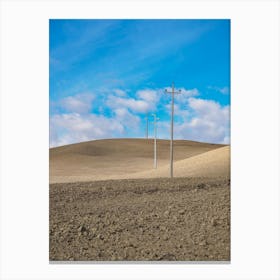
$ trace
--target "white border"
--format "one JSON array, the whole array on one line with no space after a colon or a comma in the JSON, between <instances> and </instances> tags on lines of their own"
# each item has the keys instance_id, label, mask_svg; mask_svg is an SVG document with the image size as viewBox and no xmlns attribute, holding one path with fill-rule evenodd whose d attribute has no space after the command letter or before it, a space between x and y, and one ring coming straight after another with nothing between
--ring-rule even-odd
<instances>
[{"instance_id":1,"label":"white border","mask_svg":"<svg viewBox=\"0 0 280 280\"><path fill-rule=\"evenodd\" d=\"M279 235L279 76L279 1L210 1L82 1L8 1L1 1L1 164L1 257L0 270L1 279L140 279L279 279ZM55 265L48 262L48 18L231 18L232 57L231 87L232 187L232 264L170 265Z\"/></svg>"}]
</instances>

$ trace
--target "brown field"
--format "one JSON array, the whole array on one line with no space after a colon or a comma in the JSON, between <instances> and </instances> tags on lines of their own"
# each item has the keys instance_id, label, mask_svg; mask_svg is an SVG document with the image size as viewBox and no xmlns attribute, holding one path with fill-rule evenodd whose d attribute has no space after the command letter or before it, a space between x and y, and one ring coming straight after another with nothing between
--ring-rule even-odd
<instances>
[{"instance_id":1,"label":"brown field","mask_svg":"<svg viewBox=\"0 0 280 280\"><path fill-rule=\"evenodd\" d=\"M174 142L174 179L169 179L169 141L158 139L158 168L153 170L153 141L144 139L112 139L87 142L50 149L50 252L50 260L57 261L75 260L86 261L197 261L230 261L230 153L229 146L178 140Z\"/></svg>"}]
</instances>

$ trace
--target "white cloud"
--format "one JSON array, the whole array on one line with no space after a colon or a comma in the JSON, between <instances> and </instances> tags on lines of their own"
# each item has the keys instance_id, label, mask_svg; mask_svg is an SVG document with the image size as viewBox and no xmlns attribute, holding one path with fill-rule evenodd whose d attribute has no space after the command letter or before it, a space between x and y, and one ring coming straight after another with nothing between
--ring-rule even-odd
<instances>
[{"instance_id":1,"label":"white cloud","mask_svg":"<svg viewBox=\"0 0 280 280\"><path fill-rule=\"evenodd\" d=\"M92 94L88 93L81 93L83 94L78 94L74 96L72 96L66 97L59 101L59 106L69 112L74 113L87 113L91 110L92 106L92 101L94 100L94 96Z\"/></svg>"},{"instance_id":2,"label":"white cloud","mask_svg":"<svg viewBox=\"0 0 280 280\"><path fill-rule=\"evenodd\" d=\"M174 118L180 118L184 120L186 120L187 117L189 117L190 113L188 109L187 110L187 105L183 104L175 103L174 106ZM168 104L165 106L167 114L170 116L171 114L171 104Z\"/></svg>"},{"instance_id":3,"label":"white cloud","mask_svg":"<svg viewBox=\"0 0 280 280\"><path fill-rule=\"evenodd\" d=\"M196 88L188 90L184 88L182 88L178 89L182 91L181 92L180 96L184 96L188 97L197 96L199 95L199 92Z\"/></svg>"},{"instance_id":4,"label":"white cloud","mask_svg":"<svg viewBox=\"0 0 280 280\"><path fill-rule=\"evenodd\" d=\"M163 89L154 90L150 89L141 90L137 91L134 98L128 96L125 91L118 89L114 89L113 94L106 96L105 105L103 100L96 105L99 113L95 114L91 113L94 98L92 94L86 93L64 98L57 102L64 113L60 113L62 110L56 110L50 118L50 146L64 145L73 143L98 139L141 135L141 116L138 114L157 112L160 117L161 113L170 115L170 102L169 98L164 98ZM174 107L175 115L174 138L186 139L214 143L224 143L228 144L230 140L229 132L230 114L230 107L221 105L213 100L206 100L195 97L200 94L196 88L190 89L181 88L182 95L176 95ZM158 121L158 137L169 138L170 128L170 121ZM110 116L103 116L108 114L108 107L111 109ZM159 105L160 99L164 101Z\"/></svg>"},{"instance_id":5,"label":"white cloud","mask_svg":"<svg viewBox=\"0 0 280 280\"><path fill-rule=\"evenodd\" d=\"M195 98L190 98L189 100L189 104L190 108L194 110L197 114L205 119L213 121L219 121L224 120L224 122L228 123L229 121L229 106L225 106L223 107L218 103L214 101L210 100L206 100Z\"/></svg>"},{"instance_id":6,"label":"white cloud","mask_svg":"<svg viewBox=\"0 0 280 280\"><path fill-rule=\"evenodd\" d=\"M130 109L132 111L139 113L143 113L147 111L149 107L149 105L146 101L134 99L135 98L124 98L112 95L110 95L107 100L107 102L106 102L109 107L113 109L124 108Z\"/></svg>"},{"instance_id":7,"label":"white cloud","mask_svg":"<svg viewBox=\"0 0 280 280\"><path fill-rule=\"evenodd\" d=\"M114 92L117 96L125 97L126 96L126 92L123 90L119 89L115 89Z\"/></svg>"},{"instance_id":8,"label":"white cloud","mask_svg":"<svg viewBox=\"0 0 280 280\"><path fill-rule=\"evenodd\" d=\"M158 102L159 98L159 96L157 92L158 91L147 89L145 90L141 90L137 91L136 95L141 99L146 101L150 103L154 108L154 105Z\"/></svg>"},{"instance_id":9,"label":"white cloud","mask_svg":"<svg viewBox=\"0 0 280 280\"><path fill-rule=\"evenodd\" d=\"M115 111L118 109L126 109L134 113L145 113L154 111L156 109L156 105L159 100L159 97L156 90L144 89L146 90L140 90L136 92L136 98L132 98L130 97L124 96L123 92L118 90L116 91L115 89L115 95L113 94L108 97L106 104L108 106Z\"/></svg>"},{"instance_id":10,"label":"white cloud","mask_svg":"<svg viewBox=\"0 0 280 280\"><path fill-rule=\"evenodd\" d=\"M140 90L136 92L136 98L120 96L121 91L116 94L118 95L110 95L107 100L107 105L112 109L117 110L115 109L125 108L132 112L136 113L140 113L155 112L157 109L157 105L161 97L163 97L163 89L154 90L150 89L146 89L144 90ZM195 96L199 95L199 91L196 88L188 90L184 88L180 88L182 94L176 95L176 102L181 103L186 103L191 96ZM171 88L167 88L168 91L172 90Z\"/></svg>"},{"instance_id":11,"label":"white cloud","mask_svg":"<svg viewBox=\"0 0 280 280\"><path fill-rule=\"evenodd\" d=\"M194 96L198 96L199 94L199 93L198 89L194 88L194 89L177 88L174 91L178 93L179 92L181 93L177 95L179 98L182 97L186 97L188 98ZM172 92L172 88L170 87L168 87L164 89L168 90L167 91L171 93Z\"/></svg>"},{"instance_id":12,"label":"white cloud","mask_svg":"<svg viewBox=\"0 0 280 280\"><path fill-rule=\"evenodd\" d=\"M98 116L93 114L86 114L71 113L67 114L59 114L53 115L50 119L50 147L63 145L96 139L105 138L110 138L124 132L124 128L122 124L118 120L102 116Z\"/></svg>"},{"instance_id":13,"label":"white cloud","mask_svg":"<svg viewBox=\"0 0 280 280\"><path fill-rule=\"evenodd\" d=\"M189 98L189 107L192 113L192 117L187 121L175 126L175 137L213 143L229 143L229 132L230 114L230 110L229 106L222 106L218 103L214 101L210 100L206 100L195 98Z\"/></svg>"},{"instance_id":14,"label":"white cloud","mask_svg":"<svg viewBox=\"0 0 280 280\"><path fill-rule=\"evenodd\" d=\"M131 113L125 108L118 108L114 110L114 112L116 117L114 118L117 120L126 128L126 127L130 129L131 130L136 130L139 128L140 120L141 122L140 117Z\"/></svg>"},{"instance_id":15,"label":"white cloud","mask_svg":"<svg viewBox=\"0 0 280 280\"><path fill-rule=\"evenodd\" d=\"M183 104L187 104L190 97L197 96L200 94L197 88L191 89L180 88L175 90L177 93L180 89L180 93L179 94L175 94L174 100L175 104L180 104L181 107L182 105ZM170 88L166 88L168 92L172 92L172 88L168 87Z\"/></svg>"},{"instance_id":16,"label":"white cloud","mask_svg":"<svg viewBox=\"0 0 280 280\"><path fill-rule=\"evenodd\" d=\"M67 113L60 113L57 110L50 118L50 145L51 147L96 139L100 139L124 136L125 135L130 135L130 132L137 133L141 122L140 117L135 114L138 113L146 112L150 105L150 103L142 99L141 100L130 98L122 97L127 94L123 90L115 89L114 91L116 95L110 95L106 102L112 110L110 114L114 116L104 116L104 104L101 103L98 107L98 115L91 113L92 105L94 98L92 94L80 94L65 98L57 102L57 106Z\"/></svg>"},{"instance_id":17,"label":"white cloud","mask_svg":"<svg viewBox=\"0 0 280 280\"><path fill-rule=\"evenodd\" d=\"M229 92L229 88L227 87L222 87L224 88L220 88L219 91L223 94L228 94Z\"/></svg>"},{"instance_id":18,"label":"white cloud","mask_svg":"<svg viewBox=\"0 0 280 280\"><path fill-rule=\"evenodd\" d=\"M208 89L214 90L220 93L225 95L228 94L229 94L229 88L225 86L225 87L210 86L208 86Z\"/></svg>"}]
</instances>

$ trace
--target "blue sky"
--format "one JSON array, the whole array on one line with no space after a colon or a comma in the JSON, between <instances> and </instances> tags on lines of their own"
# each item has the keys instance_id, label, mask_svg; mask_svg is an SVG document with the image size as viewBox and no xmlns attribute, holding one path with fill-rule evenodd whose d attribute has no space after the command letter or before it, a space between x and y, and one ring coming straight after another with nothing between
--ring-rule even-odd
<instances>
[{"instance_id":1,"label":"blue sky","mask_svg":"<svg viewBox=\"0 0 280 280\"><path fill-rule=\"evenodd\" d=\"M134 20L50 20L49 30L50 38L49 44L50 66L49 78L50 84L50 146L52 147L96 139L112 138L145 137L146 114L156 113L158 117L158 138L169 139L170 129L170 95L164 93L164 89L170 89L173 80L177 89L181 89L182 94L175 96L174 138L216 143L230 143L230 20ZM153 135L152 117L150 116L150 137Z\"/></svg>"}]
</instances>

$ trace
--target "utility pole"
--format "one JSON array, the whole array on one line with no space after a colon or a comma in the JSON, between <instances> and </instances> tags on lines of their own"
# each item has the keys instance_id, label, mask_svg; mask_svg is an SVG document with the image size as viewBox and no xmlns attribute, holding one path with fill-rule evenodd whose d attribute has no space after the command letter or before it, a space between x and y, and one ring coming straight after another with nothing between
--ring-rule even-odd
<instances>
[{"instance_id":1,"label":"utility pole","mask_svg":"<svg viewBox=\"0 0 280 280\"><path fill-rule=\"evenodd\" d=\"M148 139L148 121L149 123L148 116L148 112L146 115L146 139Z\"/></svg>"},{"instance_id":2,"label":"utility pole","mask_svg":"<svg viewBox=\"0 0 280 280\"><path fill-rule=\"evenodd\" d=\"M171 105L171 127L170 134L171 132L170 139L170 178L173 178L173 132L174 114L174 96L175 92L177 94L181 93L181 90L180 90L176 92L174 88L174 82L172 82L172 90L171 92L166 90L165 89L165 93L170 93L172 98Z\"/></svg>"},{"instance_id":3,"label":"utility pole","mask_svg":"<svg viewBox=\"0 0 280 280\"><path fill-rule=\"evenodd\" d=\"M156 170L157 166L157 120L160 119L156 117L156 114L152 114L152 115L154 118L154 167Z\"/></svg>"}]
</instances>

